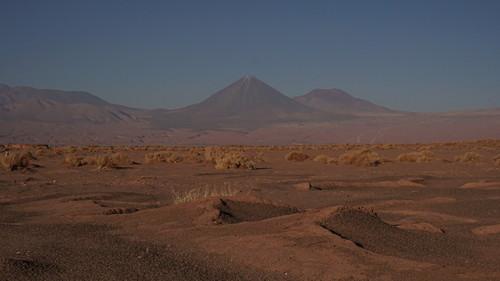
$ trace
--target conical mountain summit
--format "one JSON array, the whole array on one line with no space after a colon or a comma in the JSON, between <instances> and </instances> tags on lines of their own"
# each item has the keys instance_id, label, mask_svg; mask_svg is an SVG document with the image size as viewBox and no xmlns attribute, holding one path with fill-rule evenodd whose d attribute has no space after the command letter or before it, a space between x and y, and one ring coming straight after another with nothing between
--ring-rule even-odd
<instances>
[{"instance_id":1,"label":"conical mountain summit","mask_svg":"<svg viewBox=\"0 0 500 281\"><path fill-rule=\"evenodd\" d=\"M237 116L264 118L285 117L298 114L310 113L314 110L286 96L260 80L252 76L245 76L240 79L212 95L204 101L198 104L192 105L180 110L184 113L188 113L194 117L204 117L215 118Z\"/></svg>"}]
</instances>

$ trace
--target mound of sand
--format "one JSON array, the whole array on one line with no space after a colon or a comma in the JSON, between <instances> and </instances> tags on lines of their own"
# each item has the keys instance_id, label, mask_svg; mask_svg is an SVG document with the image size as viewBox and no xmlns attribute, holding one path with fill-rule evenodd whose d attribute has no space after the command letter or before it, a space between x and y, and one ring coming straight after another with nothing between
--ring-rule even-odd
<instances>
[{"instance_id":1,"label":"mound of sand","mask_svg":"<svg viewBox=\"0 0 500 281\"><path fill-rule=\"evenodd\" d=\"M447 263L452 260L458 262L466 262L465 260L461 260L467 250L466 244L455 240L441 233L432 233L427 231L402 229L382 221L374 211L361 207L356 208L343 206L335 210L325 219L319 224L334 234L351 241L361 248L381 254L420 261Z\"/></svg>"},{"instance_id":2,"label":"mound of sand","mask_svg":"<svg viewBox=\"0 0 500 281\"><path fill-rule=\"evenodd\" d=\"M499 234L500 232L500 224L497 224L493 225L483 226L472 229L472 232L475 234L483 235L494 234Z\"/></svg>"},{"instance_id":3,"label":"mound of sand","mask_svg":"<svg viewBox=\"0 0 500 281\"><path fill-rule=\"evenodd\" d=\"M297 208L284 204L265 200L260 198L249 196L243 196L239 197L219 197L205 198L160 208L139 212L133 215L142 221L146 222L151 225L163 225L174 224L178 226L195 226L210 225L229 224L258 221L270 218L292 214L300 212Z\"/></svg>"}]
</instances>

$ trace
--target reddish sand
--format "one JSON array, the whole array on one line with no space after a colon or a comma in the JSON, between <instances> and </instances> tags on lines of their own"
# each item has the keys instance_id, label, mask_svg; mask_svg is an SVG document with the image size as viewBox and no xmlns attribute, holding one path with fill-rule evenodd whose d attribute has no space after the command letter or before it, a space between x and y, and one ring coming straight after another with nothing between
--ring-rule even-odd
<instances>
[{"instance_id":1,"label":"reddish sand","mask_svg":"<svg viewBox=\"0 0 500 281\"><path fill-rule=\"evenodd\" d=\"M144 164L144 155L153 151L130 151L115 147L136 163L119 165L117 169L98 170L93 166L69 167L62 163L66 152L57 148L39 148L31 169L9 172L0 169L0 280L500 280L500 168L493 159L500 151L497 142L487 142L475 147L444 145L426 146L435 153L437 159L428 163L395 162L397 155L416 150L416 146L381 146L373 150L391 161L375 167L360 167L338 164L327 165L309 160L298 162L285 160L285 155L294 148L276 147L241 147L251 158L256 157L256 170L229 169L217 170L212 163L189 160L174 164ZM175 195L197 188L234 193L174 204ZM346 151L333 147L302 147L303 152L312 157L322 154L337 158ZM464 163L454 161L455 157L470 151L482 154L480 162ZM72 148L82 155L101 155L106 148ZM186 155L186 148L175 148L178 153Z\"/></svg>"}]
</instances>

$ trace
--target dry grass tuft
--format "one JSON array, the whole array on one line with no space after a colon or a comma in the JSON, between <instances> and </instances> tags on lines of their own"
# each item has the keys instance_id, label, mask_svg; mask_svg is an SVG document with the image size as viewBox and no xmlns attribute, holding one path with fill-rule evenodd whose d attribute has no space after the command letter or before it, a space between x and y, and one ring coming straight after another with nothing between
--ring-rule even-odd
<instances>
[{"instance_id":1,"label":"dry grass tuft","mask_svg":"<svg viewBox=\"0 0 500 281\"><path fill-rule=\"evenodd\" d=\"M293 152L289 152L285 157L286 160L291 161L304 161L310 158L309 157L307 154L306 154L302 152L298 151L291 151Z\"/></svg>"},{"instance_id":2,"label":"dry grass tuft","mask_svg":"<svg viewBox=\"0 0 500 281\"><path fill-rule=\"evenodd\" d=\"M0 164L3 168L3 169L7 171L22 170L28 168L31 162L31 160L36 160L36 159L30 152L26 151L21 151L23 152L8 152L2 155L0 155Z\"/></svg>"},{"instance_id":3,"label":"dry grass tuft","mask_svg":"<svg viewBox=\"0 0 500 281\"><path fill-rule=\"evenodd\" d=\"M181 193L177 192L176 190L172 189L172 193L174 194L174 204L182 203L194 200L210 197L230 197L235 195L241 191L236 190L227 185L218 189L216 188L210 188L206 187L202 188L197 188Z\"/></svg>"},{"instance_id":4,"label":"dry grass tuft","mask_svg":"<svg viewBox=\"0 0 500 281\"><path fill-rule=\"evenodd\" d=\"M162 163L160 162L169 163L177 163L182 162L184 158L180 155L174 152L168 151L161 151L159 152L149 153L145 155L145 164Z\"/></svg>"},{"instance_id":5,"label":"dry grass tuft","mask_svg":"<svg viewBox=\"0 0 500 281\"><path fill-rule=\"evenodd\" d=\"M245 169L250 169L254 170L255 168L255 163L249 159L249 158L246 154L236 151L234 152L229 152L225 154L220 158L215 159L215 168L218 169L236 169L240 168Z\"/></svg>"},{"instance_id":6,"label":"dry grass tuft","mask_svg":"<svg viewBox=\"0 0 500 281\"><path fill-rule=\"evenodd\" d=\"M495 165L500 165L500 154L497 155L494 157L493 158L494 163L495 161Z\"/></svg>"},{"instance_id":7,"label":"dry grass tuft","mask_svg":"<svg viewBox=\"0 0 500 281\"><path fill-rule=\"evenodd\" d=\"M396 161L401 162L412 162L421 163L430 162L436 159L436 158L435 154L430 151L426 150L422 151L409 153L399 155L396 159Z\"/></svg>"},{"instance_id":8,"label":"dry grass tuft","mask_svg":"<svg viewBox=\"0 0 500 281\"><path fill-rule=\"evenodd\" d=\"M384 162L387 162L387 160L376 153L369 150L359 150L357 151L352 151L344 154L339 157L339 162L346 165L354 165L360 167L371 167L380 165Z\"/></svg>"},{"instance_id":9,"label":"dry grass tuft","mask_svg":"<svg viewBox=\"0 0 500 281\"><path fill-rule=\"evenodd\" d=\"M465 154L455 157L455 161L459 162L470 163L477 162L481 161L482 157L483 156L479 154L474 152L466 152Z\"/></svg>"},{"instance_id":10,"label":"dry grass tuft","mask_svg":"<svg viewBox=\"0 0 500 281\"><path fill-rule=\"evenodd\" d=\"M338 164L337 160L335 158L324 155L318 155L312 160L315 162L317 162L325 164Z\"/></svg>"},{"instance_id":11,"label":"dry grass tuft","mask_svg":"<svg viewBox=\"0 0 500 281\"><path fill-rule=\"evenodd\" d=\"M87 163L84 158L84 157L75 153L67 153L64 158L63 163L69 166L74 167L78 167L87 164Z\"/></svg>"}]
</instances>

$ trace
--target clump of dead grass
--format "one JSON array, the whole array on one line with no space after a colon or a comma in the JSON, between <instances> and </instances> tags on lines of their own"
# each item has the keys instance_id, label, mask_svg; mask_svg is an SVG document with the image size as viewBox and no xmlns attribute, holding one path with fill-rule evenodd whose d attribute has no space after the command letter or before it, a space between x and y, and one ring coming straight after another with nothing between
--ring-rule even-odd
<instances>
[{"instance_id":1,"label":"clump of dead grass","mask_svg":"<svg viewBox=\"0 0 500 281\"><path fill-rule=\"evenodd\" d=\"M422 150L424 151L417 152L413 152L399 155L396 159L396 161L401 162L412 162L421 163L430 162L436 159L436 157L434 153L430 151L426 150Z\"/></svg>"},{"instance_id":2,"label":"clump of dead grass","mask_svg":"<svg viewBox=\"0 0 500 281\"><path fill-rule=\"evenodd\" d=\"M5 154L1 155L0 156L0 164L4 170L9 171L21 170L25 169L29 167L31 163L31 160L35 160L36 159L32 154L31 152L27 151L23 151L19 152L6 152Z\"/></svg>"},{"instance_id":3,"label":"clump of dead grass","mask_svg":"<svg viewBox=\"0 0 500 281\"><path fill-rule=\"evenodd\" d=\"M175 152L169 151L161 151L159 152L149 153L145 155L145 163L147 164L162 163L177 163L182 162L184 158L179 154Z\"/></svg>"},{"instance_id":4,"label":"clump of dead grass","mask_svg":"<svg viewBox=\"0 0 500 281\"><path fill-rule=\"evenodd\" d=\"M250 169L254 170L255 168L255 163L249 159L249 158L246 154L237 151L233 152L226 153L220 158L215 159L215 168L218 169L236 169L240 168L245 169Z\"/></svg>"},{"instance_id":5,"label":"clump of dead grass","mask_svg":"<svg viewBox=\"0 0 500 281\"><path fill-rule=\"evenodd\" d=\"M493 158L494 163L495 161L495 165L500 165L500 154L497 155L494 157Z\"/></svg>"},{"instance_id":6,"label":"clump of dead grass","mask_svg":"<svg viewBox=\"0 0 500 281\"><path fill-rule=\"evenodd\" d=\"M84 157L76 153L67 153L64 158L63 163L71 167L77 167L85 165L87 163L84 158Z\"/></svg>"},{"instance_id":7,"label":"clump of dead grass","mask_svg":"<svg viewBox=\"0 0 500 281\"><path fill-rule=\"evenodd\" d=\"M210 197L229 197L234 196L241 191L232 188L228 184L223 187L219 188L211 188L207 187L199 188L192 189L184 192L178 192L174 189L171 190L174 195L174 204L182 203L194 200Z\"/></svg>"},{"instance_id":8,"label":"clump of dead grass","mask_svg":"<svg viewBox=\"0 0 500 281\"><path fill-rule=\"evenodd\" d=\"M96 168L102 170L105 169L118 168L120 164L131 164L132 162L125 153L102 153L93 156L85 157L82 161L82 165L92 165L98 167Z\"/></svg>"},{"instance_id":9,"label":"clump of dead grass","mask_svg":"<svg viewBox=\"0 0 500 281\"><path fill-rule=\"evenodd\" d=\"M378 154L369 150L358 150L356 151L352 151L344 154L339 157L339 162L346 165L354 165L360 167L371 167L381 165L383 162L387 162L387 160Z\"/></svg>"},{"instance_id":10,"label":"clump of dead grass","mask_svg":"<svg viewBox=\"0 0 500 281\"><path fill-rule=\"evenodd\" d=\"M310 158L309 155L306 154L300 151L292 151L287 154L286 153L285 159L289 161L297 161L299 162L304 161Z\"/></svg>"},{"instance_id":11,"label":"clump of dead grass","mask_svg":"<svg viewBox=\"0 0 500 281\"><path fill-rule=\"evenodd\" d=\"M461 155L455 157L455 161L459 162L468 163L472 163L481 161L482 157L483 156L479 154L474 152L466 152L465 154Z\"/></svg>"},{"instance_id":12,"label":"clump of dead grass","mask_svg":"<svg viewBox=\"0 0 500 281\"><path fill-rule=\"evenodd\" d=\"M338 161L334 158L326 155L320 154L322 155L318 155L314 158L313 159L314 162L317 162L325 164L338 164Z\"/></svg>"}]
</instances>

